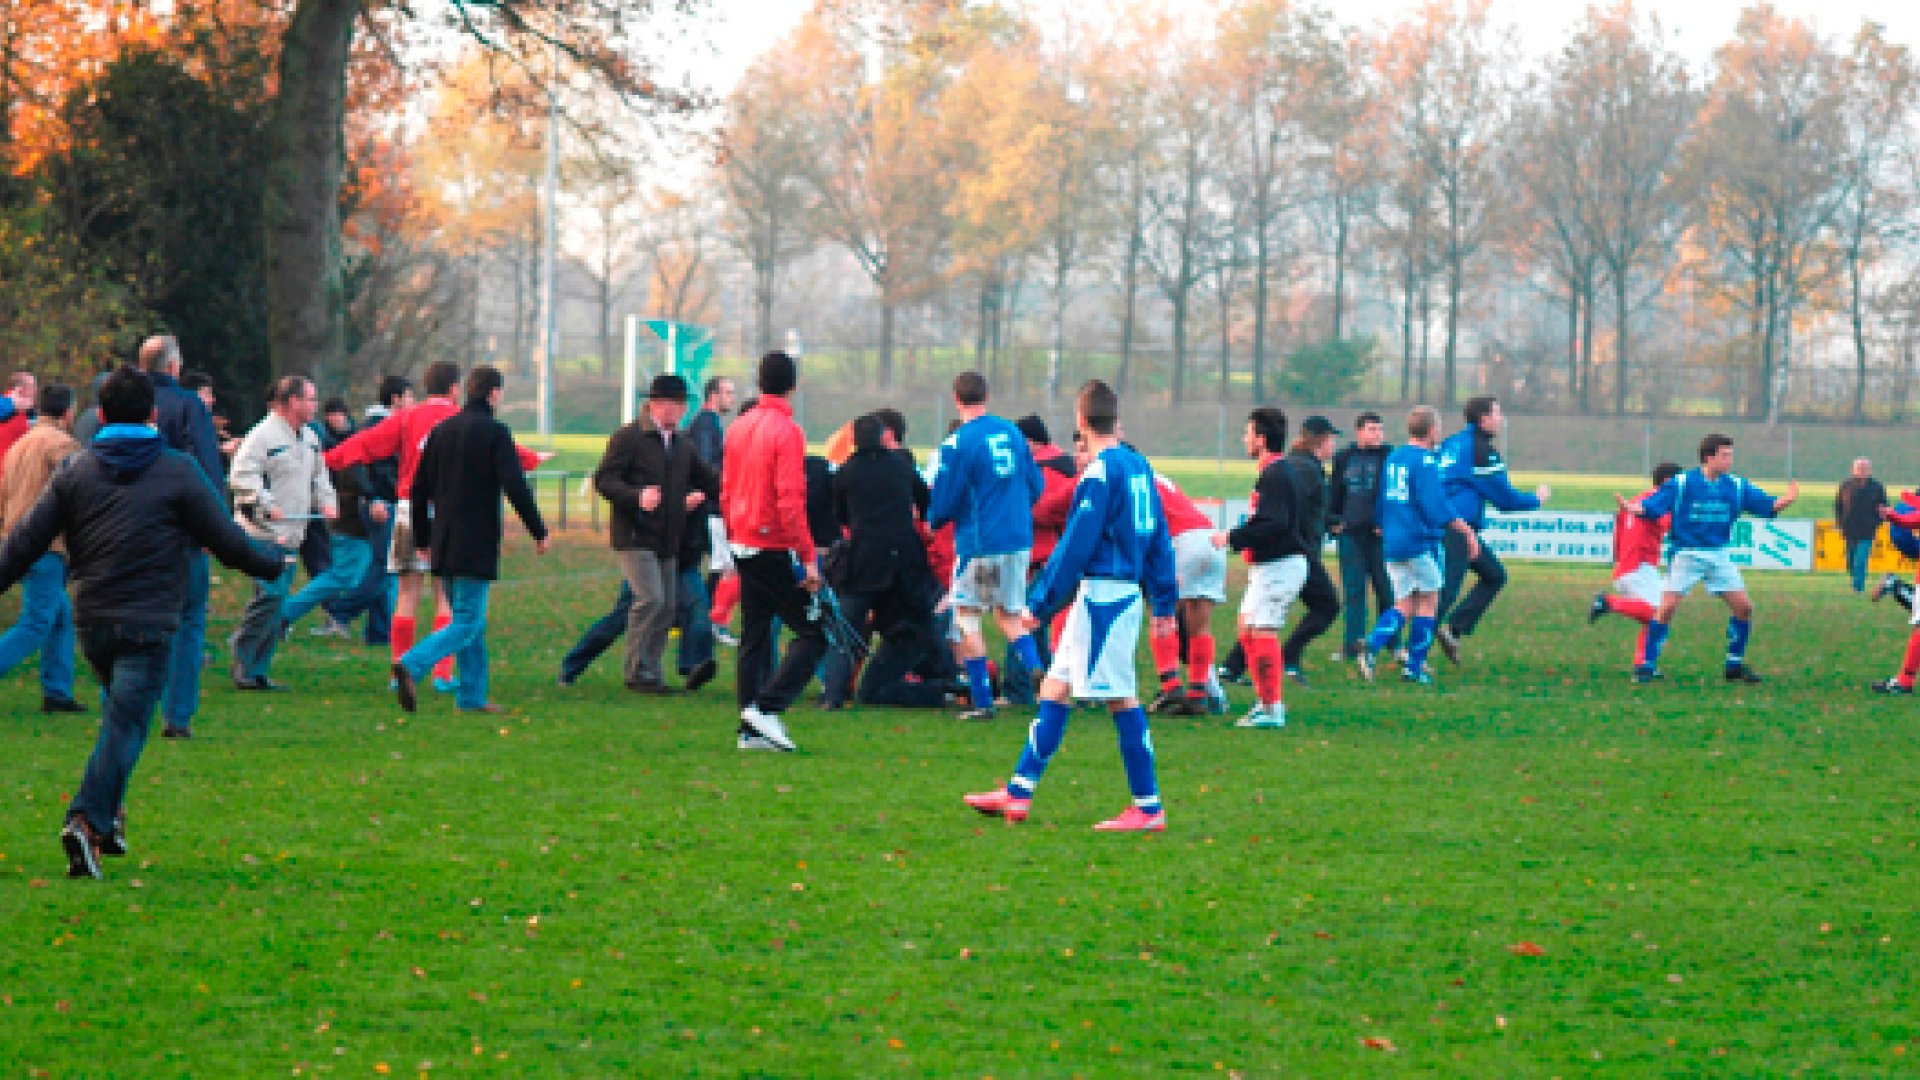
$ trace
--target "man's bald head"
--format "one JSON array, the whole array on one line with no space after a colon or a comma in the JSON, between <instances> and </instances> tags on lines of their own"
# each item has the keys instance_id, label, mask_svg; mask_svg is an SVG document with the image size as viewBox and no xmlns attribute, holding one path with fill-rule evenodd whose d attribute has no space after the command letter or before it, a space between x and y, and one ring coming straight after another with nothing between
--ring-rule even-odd
<instances>
[{"instance_id":1,"label":"man's bald head","mask_svg":"<svg viewBox=\"0 0 1920 1080\"><path fill-rule=\"evenodd\" d=\"M170 335L157 335L149 338L142 344L138 354L141 369L150 373L178 374L182 359L177 339Z\"/></svg>"}]
</instances>

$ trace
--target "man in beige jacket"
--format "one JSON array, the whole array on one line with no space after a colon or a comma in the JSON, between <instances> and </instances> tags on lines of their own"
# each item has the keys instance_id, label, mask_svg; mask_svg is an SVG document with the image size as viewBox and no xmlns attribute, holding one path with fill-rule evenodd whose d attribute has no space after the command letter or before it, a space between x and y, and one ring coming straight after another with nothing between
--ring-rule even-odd
<instances>
[{"instance_id":1,"label":"man in beige jacket","mask_svg":"<svg viewBox=\"0 0 1920 1080\"><path fill-rule=\"evenodd\" d=\"M308 426L319 406L315 384L300 376L284 376L273 386L269 413L246 436L235 455L229 475L237 522L254 538L274 543L289 551L299 551L310 521L335 519L338 512L337 497L322 457L318 437ZM230 641L233 651L231 674L237 690L264 691L281 689L267 677L283 628L282 612L296 565L290 559L280 579L255 582L255 590Z\"/></svg>"},{"instance_id":2,"label":"man in beige jacket","mask_svg":"<svg viewBox=\"0 0 1920 1080\"><path fill-rule=\"evenodd\" d=\"M48 552L36 561L23 580L22 605L18 621L0 637L0 677L31 655L39 653L43 713L78 713L87 711L73 698L74 664L74 637L71 607L66 590L67 562L64 547L57 539ZM81 448L70 434L73 418L73 392L67 387L52 383L38 392L38 420L8 449L0 463L0 527L8 533L40 497L60 463Z\"/></svg>"}]
</instances>

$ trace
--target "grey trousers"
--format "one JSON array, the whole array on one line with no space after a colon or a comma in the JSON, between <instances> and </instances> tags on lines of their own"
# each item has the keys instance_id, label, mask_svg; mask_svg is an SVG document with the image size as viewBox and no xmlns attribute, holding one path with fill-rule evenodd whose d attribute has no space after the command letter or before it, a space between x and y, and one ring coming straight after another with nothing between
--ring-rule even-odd
<instances>
[{"instance_id":1,"label":"grey trousers","mask_svg":"<svg viewBox=\"0 0 1920 1080\"><path fill-rule=\"evenodd\" d=\"M677 568L675 559L663 558L649 550L622 550L617 552L622 572L634 596L627 625L624 679L628 686L664 682L662 663L676 605Z\"/></svg>"}]
</instances>

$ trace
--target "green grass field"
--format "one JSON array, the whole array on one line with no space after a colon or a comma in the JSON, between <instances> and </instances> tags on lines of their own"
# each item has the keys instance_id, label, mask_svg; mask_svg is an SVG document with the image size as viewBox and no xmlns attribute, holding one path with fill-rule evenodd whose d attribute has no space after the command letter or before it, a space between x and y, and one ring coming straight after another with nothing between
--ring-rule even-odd
<instances>
[{"instance_id":1,"label":"green grass field","mask_svg":"<svg viewBox=\"0 0 1920 1080\"><path fill-rule=\"evenodd\" d=\"M1100 714L1079 712L1028 825L1014 830L970 814L959 795L1003 779L1024 735L1025 711L969 726L935 713L792 711L801 755L741 754L732 748L731 673L692 700L630 698L610 657L572 691L553 685L557 657L615 591L610 557L582 539L536 561L518 538L494 607L494 676L507 717L466 717L437 695L404 718L384 690L383 653L298 635L275 668L294 693L241 697L212 670L196 740L151 744L131 793L132 858L111 861L106 882L68 882L54 832L94 736L94 719L42 719L30 673L0 683L7 814L0 818L0 1062L28 1075L913 1075L978 1076L1344 1075L1385 1070L1457 1075L1850 1074L1908 1071L1920 1048L1916 709L1860 691L1898 658L1904 620L1847 593L1838 577L1758 576L1753 662L1774 681L1735 689L1718 680L1722 617L1696 599L1674 634L1666 684L1636 690L1624 680L1630 626L1582 624L1597 572L1522 567L1468 660L1434 691L1356 684L1316 646L1285 732L1233 730L1225 719L1161 721L1155 733L1171 828L1160 837L1094 835L1087 827L1126 802L1110 727ZM223 640L240 594L227 574L211 639Z\"/></svg>"}]
</instances>

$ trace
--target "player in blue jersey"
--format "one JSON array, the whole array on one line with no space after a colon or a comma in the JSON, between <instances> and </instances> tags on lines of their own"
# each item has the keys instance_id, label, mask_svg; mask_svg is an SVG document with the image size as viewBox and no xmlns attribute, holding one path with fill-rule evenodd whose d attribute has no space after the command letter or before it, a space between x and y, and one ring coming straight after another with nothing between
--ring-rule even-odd
<instances>
[{"instance_id":1,"label":"player in blue jersey","mask_svg":"<svg viewBox=\"0 0 1920 1080\"><path fill-rule=\"evenodd\" d=\"M1530 494L1514 489L1496 440L1505 422L1497 397L1477 396L1468 401L1463 412L1467 426L1441 443L1438 454L1445 492L1455 514L1466 522L1476 539L1484 528L1487 504L1503 512L1538 510L1552 493L1545 484ZM1466 533L1454 532L1443 540L1445 581L1438 606L1436 636L1441 649L1454 664L1460 661L1460 639L1470 636L1507 581L1506 571L1490 545L1478 544L1478 555L1468 555L1465 544ZM1476 576L1475 585L1463 599L1458 596L1468 570Z\"/></svg>"},{"instance_id":2,"label":"player in blue jersey","mask_svg":"<svg viewBox=\"0 0 1920 1080\"><path fill-rule=\"evenodd\" d=\"M1133 802L1121 815L1093 826L1100 831L1163 831L1166 822L1156 779L1152 741L1136 689L1136 662L1143 605L1151 605L1153 633L1175 634L1174 616L1179 596L1171 541L1150 464L1136 452L1121 444L1118 433L1118 398L1109 386L1096 380L1083 386L1076 400L1076 420L1092 458L1076 485L1073 507L1060 540L1028 597L1027 627L1036 629L1063 606L1069 611L1053 663L1041 687L1039 712L1010 781L1002 788L966 796L967 804L982 813L1015 823L1027 819L1034 790L1063 739L1073 698L1109 702Z\"/></svg>"},{"instance_id":3,"label":"player in blue jersey","mask_svg":"<svg viewBox=\"0 0 1920 1080\"><path fill-rule=\"evenodd\" d=\"M1023 434L1013 423L987 412L988 386L984 376L970 371L957 376L953 384L955 404L963 424L942 443L926 522L934 529L953 523L956 563L947 603L952 609L972 698L972 708L961 714L961 719L984 720L993 718L995 709L981 627L984 614L992 609L1012 651L1030 673L1043 670L1037 646L1025 626L1026 588L1032 543L1032 507L1043 491L1043 479Z\"/></svg>"},{"instance_id":4,"label":"player in blue jersey","mask_svg":"<svg viewBox=\"0 0 1920 1080\"><path fill-rule=\"evenodd\" d=\"M1644 660L1634 669L1634 680L1641 684L1660 678L1658 660L1680 601L1697 585L1704 584L1709 593L1720 597L1729 609L1724 677L1728 682L1759 683L1763 679L1744 662L1751 631L1752 605L1740 573L1727 550L1734 522L1745 513L1771 519L1796 501L1799 491L1798 481L1790 481L1785 495L1773 498L1746 479L1731 474L1734 440L1724 434L1709 434L1699 444L1700 467L1666 481L1652 495L1634 502L1616 494L1621 510L1652 519L1672 515L1668 538L1672 553L1658 611L1648 630Z\"/></svg>"},{"instance_id":5,"label":"player in blue jersey","mask_svg":"<svg viewBox=\"0 0 1920 1080\"><path fill-rule=\"evenodd\" d=\"M1405 681L1422 684L1432 683L1425 662L1434 642L1440 593L1444 583L1442 541L1450 533L1461 535L1463 555L1470 561L1479 555L1480 544L1471 526L1457 514L1445 495L1439 457L1434 451L1439 425L1438 413L1429 406L1413 408L1407 419L1409 443L1394 450L1383 465L1376 514L1381 532L1384 559L1394 594L1394 606L1382 612L1356 662L1361 676L1370 682L1374 679L1375 659L1404 627L1408 627L1408 657L1402 673Z\"/></svg>"}]
</instances>

